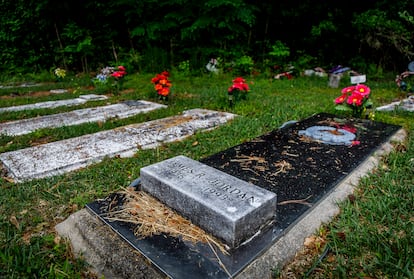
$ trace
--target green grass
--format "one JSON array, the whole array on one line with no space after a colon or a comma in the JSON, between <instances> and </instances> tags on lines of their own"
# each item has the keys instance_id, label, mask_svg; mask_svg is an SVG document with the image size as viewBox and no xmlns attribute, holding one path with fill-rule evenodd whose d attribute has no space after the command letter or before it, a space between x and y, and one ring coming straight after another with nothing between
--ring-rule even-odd
<instances>
[{"instance_id":1,"label":"green grass","mask_svg":"<svg viewBox=\"0 0 414 279\"><path fill-rule=\"evenodd\" d=\"M139 176L139 171L141 167L181 154L198 160L276 129L287 120L299 120L320 112L335 113L333 99L340 95L340 89L327 88L327 79L301 77L291 80L273 80L263 77L247 78L251 91L247 99L239 102L231 109L227 102L227 89L234 77L230 75L191 77L172 76L173 94L169 101L168 108L126 119L61 128L40 130L30 134L16 137L0 136L0 152L12 151L44 142L50 142L178 114L184 110L195 108L204 108L231 112L240 115L234 121L207 133L198 133L183 141L164 145L156 149L138 151L133 158L114 158L69 174L18 184L14 184L0 177L0 278L89 278L85 263L72 257L68 244L56 238L54 226L88 203L103 197L126 186ZM355 278L367 276L378 278L413 278L413 228L414 146L411 132L414 126L412 113L396 112L382 113L377 111L375 120L403 126L410 134L404 148L386 157L378 170L360 183L353 202L346 202L341 205L341 214L327 226L327 242L331 248L329 261L325 259L310 276L321 278L351 277ZM0 107L56 99L72 98L85 93L90 81L86 78L67 82L48 84L34 88L0 89ZM81 107L89 107L131 99L142 99L158 102L150 80L153 75L128 75L124 87L129 90L119 95L110 95L110 100L103 102L89 102ZM376 107L404 96L396 88L392 78L386 81L367 82L372 90L372 99ZM72 110L80 107L71 107L27 112L0 114L0 122ZM76 88L75 93L46 97L32 97L29 92L48 90L52 88ZM297 272L297 278L303 277L303 273ZM343 79L341 86L349 85Z\"/></svg>"}]
</instances>

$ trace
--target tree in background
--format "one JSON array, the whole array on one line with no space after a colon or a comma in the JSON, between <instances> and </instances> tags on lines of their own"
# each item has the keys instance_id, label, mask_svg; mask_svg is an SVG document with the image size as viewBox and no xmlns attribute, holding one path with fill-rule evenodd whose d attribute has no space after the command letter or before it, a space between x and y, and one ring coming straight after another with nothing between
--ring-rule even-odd
<instances>
[{"instance_id":1,"label":"tree in background","mask_svg":"<svg viewBox=\"0 0 414 279\"><path fill-rule=\"evenodd\" d=\"M172 0L167 1L139 0L98 1L94 0L65 0L59 1L43 0L32 2L18 0L0 2L0 44L4 48L0 54L1 70L9 72L31 72L64 66L67 70L89 72L108 65L121 63L133 71L157 72L174 67L187 60L193 69L202 69L211 58L220 58L225 62L236 61L242 57L250 57L257 68L259 63L274 59L274 46L278 41L289 50L289 56L284 59L302 67L345 65L366 71L369 65L388 70L401 69L413 56L413 35L414 23L413 16L414 4L411 0L382 1L358 1L354 0L330 2L319 0L264 1L240 0L210 0L206 1Z\"/></svg>"}]
</instances>

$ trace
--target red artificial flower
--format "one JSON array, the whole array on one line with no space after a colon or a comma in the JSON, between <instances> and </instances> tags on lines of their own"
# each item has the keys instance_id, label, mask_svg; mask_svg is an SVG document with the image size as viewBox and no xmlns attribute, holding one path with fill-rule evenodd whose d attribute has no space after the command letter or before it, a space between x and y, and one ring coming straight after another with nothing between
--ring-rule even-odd
<instances>
[{"instance_id":1,"label":"red artificial flower","mask_svg":"<svg viewBox=\"0 0 414 279\"><path fill-rule=\"evenodd\" d=\"M164 70L161 74L157 74L154 78L151 79L151 81L154 85L155 90L157 91L158 95L165 97L169 95L170 91L170 86L171 88L172 84L168 79L169 75L169 72L165 71Z\"/></svg>"},{"instance_id":2,"label":"red artificial flower","mask_svg":"<svg viewBox=\"0 0 414 279\"><path fill-rule=\"evenodd\" d=\"M361 106L363 101L363 99L364 97L360 94L356 92L354 92L348 97L347 102L350 105Z\"/></svg>"},{"instance_id":3,"label":"red artificial flower","mask_svg":"<svg viewBox=\"0 0 414 279\"><path fill-rule=\"evenodd\" d=\"M347 96L347 93L344 93L344 94L335 99L335 103L338 104L342 104L345 100Z\"/></svg>"},{"instance_id":4,"label":"red artificial flower","mask_svg":"<svg viewBox=\"0 0 414 279\"><path fill-rule=\"evenodd\" d=\"M123 66L118 66L118 70L120 71L116 71L111 74L111 76L116 78L117 79L123 78L127 73L126 70L127 69Z\"/></svg>"},{"instance_id":5,"label":"red artificial flower","mask_svg":"<svg viewBox=\"0 0 414 279\"><path fill-rule=\"evenodd\" d=\"M361 84L359 84L355 87L355 91L362 95L364 97L368 97L370 93L370 88L365 85Z\"/></svg>"},{"instance_id":6,"label":"red artificial flower","mask_svg":"<svg viewBox=\"0 0 414 279\"><path fill-rule=\"evenodd\" d=\"M167 87L165 87L161 89L158 91L158 94L165 97L169 95L170 89Z\"/></svg>"},{"instance_id":7,"label":"red artificial flower","mask_svg":"<svg viewBox=\"0 0 414 279\"><path fill-rule=\"evenodd\" d=\"M355 90L355 86L348 86L350 87L346 87L341 90L341 93L345 94L350 93L351 93Z\"/></svg>"},{"instance_id":8,"label":"red artificial flower","mask_svg":"<svg viewBox=\"0 0 414 279\"><path fill-rule=\"evenodd\" d=\"M115 71L117 72L113 72L111 76L115 77L116 78L122 78L125 74L125 72L119 71Z\"/></svg>"},{"instance_id":9,"label":"red artificial flower","mask_svg":"<svg viewBox=\"0 0 414 279\"><path fill-rule=\"evenodd\" d=\"M232 81L233 83L233 85L228 88L228 92L230 93L234 90L236 89L242 91L246 91L246 93L249 89L249 87L245 80L241 77L237 77Z\"/></svg>"}]
</instances>

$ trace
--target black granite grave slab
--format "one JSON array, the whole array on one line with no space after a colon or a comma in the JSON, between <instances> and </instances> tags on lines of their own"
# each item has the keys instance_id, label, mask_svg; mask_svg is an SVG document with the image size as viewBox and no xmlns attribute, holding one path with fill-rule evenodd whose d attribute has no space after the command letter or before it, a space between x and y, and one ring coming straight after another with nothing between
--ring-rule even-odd
<instances>
[{"instance_id":1,"label":"black granite grave slab","mask_svg":"<svg viewBox=\"0 0 414 279\"><path fill-rule=\"evenodd\" d=\"M221 263L208 245L203 243L195 244L165 235L139 239L134 236L132 225L121 222L111 222L102 217L110 210L110 206L122 204L122 195L116 193L103 200L98 200L86 206L98 216L124 239L144 255L153 265L170 278L206 278L227 278L235 276L257 257L273 244L327 194L332 190L366 159L402 127L360 119L345 119L329 114L321 113L284 127L250 141L213 155L200 161L200 162L275 193L278 198L276 221L269 229L261 232L253 239L226 255L216 251ZM328 144L305 135L303 131L312 126L324 126L333 127L338 129L325 129L330 134L340 133L341 129L354 133L356 137L350 144Z\"/></svg>"}]
</instances>

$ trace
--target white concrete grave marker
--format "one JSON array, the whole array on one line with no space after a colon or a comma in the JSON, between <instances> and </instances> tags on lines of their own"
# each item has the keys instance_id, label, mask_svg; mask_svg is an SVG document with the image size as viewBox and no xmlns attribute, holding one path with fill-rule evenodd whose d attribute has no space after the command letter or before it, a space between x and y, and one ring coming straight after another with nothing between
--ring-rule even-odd
<instances>
[{"instance_id":1,"label":"white concrete grave marker","mask_svg":"<svg viewBox=\"0 0 414 279\"><path fill-rule=\"evenodd\" d=\"M79 124L102 121L113 118L118 118L120 119L130 117L141 113L145 113L153 110L167 107L164 105L141 100L139 101L127 101L122 103L105 106L81 109L68 112L31 118L20 120L0 123L0 134L5 134L11 136L15 136L27 134L43 128L55 128L65 126L79 125Z\"/></svg>"},{"instance_id":2,"label":"white concrete grave marker","mask_svg":"<svg viewBox=\"0 0 414 279\"><path fill-rule=\"evenodd\" d=\"M131 157L140 149L154 148L164 143L181 140L201 130L207 131L225 123L234 118L235 114L199 109L186 111L181 115L169 117L143 123L129 125L110 130L45 144L0 154L0 159L9 177L19 182L56 175L79 169L100 161L106 157L120 156L125 157Z\"/></svg>"},{"instance_id":3,"label":"white concrete grave marker","mask_svg":"<svg viewBox=\"0 0 414 279\"><path fill-rule=\"evenodd\" d=\"M104 95L89 94L87 95L80 95L78 98L62 100L50 101L42 102L31 104L15 106L5 107L0 108L0 113L14 111L18 111L38 109L44 109L55 108L63 106L73 106L83 104L89 101L92 101L105 100L109 98Z\"/></svg>"}]
</instances>

